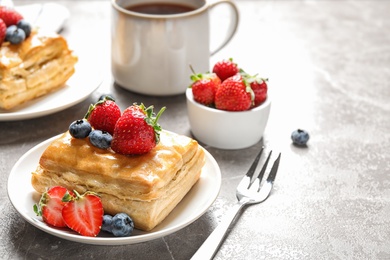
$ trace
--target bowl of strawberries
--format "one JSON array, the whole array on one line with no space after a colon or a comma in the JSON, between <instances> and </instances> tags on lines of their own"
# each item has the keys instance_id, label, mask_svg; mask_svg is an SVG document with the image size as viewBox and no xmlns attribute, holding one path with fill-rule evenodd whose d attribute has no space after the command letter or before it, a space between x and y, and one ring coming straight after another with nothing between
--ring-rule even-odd
<instances>
[{"instance_id":1,"label":"bowl of strawberries","mask_svg":"<svg viewBox=\"0 0 390 260\"><path fill-rule=\"evenodd\" d=\"M268 89L268 79L259 77L258 75L250 75L246 72L230 59L218 61L214 66L212 72L208 73L193 73L191 76L192 84L186 91L188 116L192 134L200 142L216 148L230 150L247 148L259 142L263 136L268 121L271 104L271 98Z\"/></svg>"}]
</instances>

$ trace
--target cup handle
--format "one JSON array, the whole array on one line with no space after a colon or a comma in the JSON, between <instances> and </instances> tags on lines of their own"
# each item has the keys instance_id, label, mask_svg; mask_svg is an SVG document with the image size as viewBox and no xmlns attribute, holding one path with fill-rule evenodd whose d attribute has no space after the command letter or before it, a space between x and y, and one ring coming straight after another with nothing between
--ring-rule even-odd
<instances>
[{"instance_id":1,"label":"cup handle","mask_svg":"<svg viewBox=\"0 0 390 260\"><path fill-rule=\"evenodd\" d=\"M222 43L213 51L211 51L211 55L213 55L219 51L228 44L233 37L237 30L239 21L239 14L238 9L234 2L230 0L216 0L218 1L212 3L209 5L209 9L213 8L220 4L228 4L231 8L233 12L231 21L230 22L228 30L226 37Z\"/></svg>"}]
</instances>

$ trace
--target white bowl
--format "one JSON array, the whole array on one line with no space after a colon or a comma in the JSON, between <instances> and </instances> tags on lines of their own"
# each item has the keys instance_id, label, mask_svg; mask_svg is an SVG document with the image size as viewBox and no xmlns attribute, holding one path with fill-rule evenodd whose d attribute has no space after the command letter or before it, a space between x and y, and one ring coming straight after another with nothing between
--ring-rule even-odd
<instances>
[{"instance_id":1,"label":"white bowl","mask_svg":"<svg viewBox=\"0 0 390 260\"><path fill-rule=\"evenodd\" d=\"M261 140L268 121L270 111L271 103L269 92L268 91L267 99L259 106L250 110L244 111L234 112L219 110L205 106L193 100L192 89L188 88L186 91L188 115L192 134L199 141L207 145L217 148L230 150L247 148L255 144Z\"/></svg>"}]
</instances>

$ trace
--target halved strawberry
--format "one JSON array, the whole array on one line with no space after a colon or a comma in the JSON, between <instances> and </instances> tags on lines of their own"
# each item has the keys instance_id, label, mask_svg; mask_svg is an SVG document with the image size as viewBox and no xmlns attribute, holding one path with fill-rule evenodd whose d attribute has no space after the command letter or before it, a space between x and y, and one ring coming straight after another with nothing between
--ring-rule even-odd
<instances>
[{"instance_id":1,"label":"halved strawberry","mask_svg":"<svg viewBox=\"0 0 390 260\"><path fill-rule=\"evenodd\" d=\"M54 186L43 193L39 202L39 203L34 205L34 211L38 216L42 216L43 221L48 224L57 227L66 227L65 223L62 216L62 210L65 204L62 199L66 193L72 194L74 193L69 191L64 187L58 186Z\"/></svg>"},{"instance_id":2,"label":"halved strawberry","mask_svg":"<svg viewBox=\"0 0 390 260\"><path fill-rule=\"evenodd\" d=\"M104 211L103 210L103 206L100 197L95 193L88 191L82 195L81 195L75 191L75 196L66 193L62 200L66 203L62 210L62 216L66 225L73 230L84 236L89 236L93 237L97 236L101 229L103 218Z\"/></svg>"},{"instance_id":3,"label":"halved strawberry","mask_svg":"<svg viewBox=\"0 0 390 260\"><path fill-rule=\"evenodd\" d=\"M90 105L89 109L84 118L88 120L91 125L94 129L99 130L106 131L112 135L114 131L115 124L121 115L120 109L113 99L109 96L107 96L93 105Z\"/></svg>"}]
</instances>

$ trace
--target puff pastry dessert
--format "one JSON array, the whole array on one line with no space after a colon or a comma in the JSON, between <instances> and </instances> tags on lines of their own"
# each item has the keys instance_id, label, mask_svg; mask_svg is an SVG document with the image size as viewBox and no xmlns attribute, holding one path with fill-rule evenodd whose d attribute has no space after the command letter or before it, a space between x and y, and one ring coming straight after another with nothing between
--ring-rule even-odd
<instances>
[{"instance_id":1,"label":"puff pastry dessert","mask_svg":"<svg viewBox=\"0 0 390 260\"><path fill-rule=\"evenodd\" d=\"M4 42L0 49L0 108L8 110L13 108L27 101L37 98L61 87L65 85L65 83L75 72L74 66L78 59L68 47L67 41L61 36L55 33L45 33L34 31L26 40L19 44L13 45L8 42Z\"/></svg>"},{"instance_id":2,"label":"puff pastry dessert","mask_svg":"<svg viewBox=\"0 0 390 260\"><path fill-rule=\"evenodd\" d=\"M162 131L159 144L149 153L138 156L127 156L116 153L110 149L104 150L95 147L86 139L75 139L67 132L51 143L41 156L37 169L32 174L32 185L37 192L42 193L48 188L56 185L60 185L83 194L86 190L97 192L101 197L105 213L112 215L121 212L126 212L133 220L137 229L148 231L152 229L165 219L199 179L205 160L204 150L200 147L196 141L188 137L169 132Z\"/></svg>"}]
</instances>

